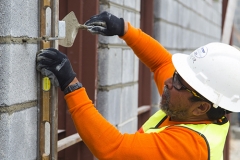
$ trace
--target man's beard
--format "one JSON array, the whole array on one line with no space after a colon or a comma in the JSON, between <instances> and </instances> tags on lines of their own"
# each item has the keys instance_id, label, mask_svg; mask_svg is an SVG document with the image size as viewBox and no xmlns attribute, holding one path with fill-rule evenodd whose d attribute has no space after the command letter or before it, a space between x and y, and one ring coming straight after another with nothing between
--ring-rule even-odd
<instances>
[{"instance_id":1,"label":"man's beard","mask_svg":"<svg viewBox=\"0 0 240 160\"><path fill-rule=\"evenodd\" d=\"M160 105L160 108L168 115L170 114L167 114L169 111L170 95L169 91L166 86L164 86L164 89Z\"/></svg>"},{"instance_id":2,"label":"man's beard","mask_svg":"<svg viewBox=\"0 0 240 160\"><path fill-rule=\"evenodd\" d=\"M187 110L186 109L184 110L175 110L178 108L173 107L176 109L174 110L170 109L170 95L169 91L165 85L163 95L162 94L162 99L160 104L160 108L165 112L165 114L171 117L171 119L178 120L180 121L185 119Z\"/></svg>"}]
</instances>

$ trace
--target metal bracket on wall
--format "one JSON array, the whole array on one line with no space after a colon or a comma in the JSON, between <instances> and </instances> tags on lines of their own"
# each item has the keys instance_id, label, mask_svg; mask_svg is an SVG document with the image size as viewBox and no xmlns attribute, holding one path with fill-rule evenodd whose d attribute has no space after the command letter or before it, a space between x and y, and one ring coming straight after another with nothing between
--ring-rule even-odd
<instances>
[{"instance_id":1,"label":"metal bracket on wall","mask_svg":"<svg viewBox=\"0 0 240 160\"><path fill-rule=\"evenodd\" d=\"M58 125L58 116L57 101L58 95L57 88L51 85L51 83L48 77L44 77L40 75L40 79L39 81L40 85L39 94L39 101L38 105L40 110L39 123L39 132L38 137L39 135L38 146L38 159L45 160L57 160L57 149L58 131L57 133ZM58 13L59 8L59 4L58 0L41 0L40 11L40 37L43 37L47 35L51 37L57 37L58 33L59 20ZM51 47L56 49L58 46L57 41L42 40L40 43L40 48L42 49ZM48 9L51 12L47 12Z\"/></svg>"}]
</instances>

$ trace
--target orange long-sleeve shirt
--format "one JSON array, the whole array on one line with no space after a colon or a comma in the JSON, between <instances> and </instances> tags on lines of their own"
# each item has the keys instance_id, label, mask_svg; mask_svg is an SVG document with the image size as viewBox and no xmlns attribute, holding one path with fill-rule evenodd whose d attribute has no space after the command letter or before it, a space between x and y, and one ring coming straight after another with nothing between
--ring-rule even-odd
<instances>
[{"instance_id":1,"label":"orange long-sleeve shirt","mask_svg":"<svg viewBox=\"0 0 240 160\"><path fill-rule=\"evenodd\" d=\"M170 127L159 133L151 133L149 134L136 132L135 134L122 134L113 126L97 111L92 102L88 97L84 87L65 96L68 107L77 130L82 139L96 157L101 160L150 160L154 159L165 160L181 159L188 160L207 160L207 145L203 138L194 132L182 127ZM139 29L135 29L129 24L128 32L122 37L126 42L134 51L137 56L154 72L154 76L160 93L162 94L164 82L167 78L171 77L174 70L174 68L171 62L171 54L166 50L156 41L152 38L144 33ZM161 125L170 125L179 124L179 123L170 121L168 119Z\"/></svg>"}]
</instances>

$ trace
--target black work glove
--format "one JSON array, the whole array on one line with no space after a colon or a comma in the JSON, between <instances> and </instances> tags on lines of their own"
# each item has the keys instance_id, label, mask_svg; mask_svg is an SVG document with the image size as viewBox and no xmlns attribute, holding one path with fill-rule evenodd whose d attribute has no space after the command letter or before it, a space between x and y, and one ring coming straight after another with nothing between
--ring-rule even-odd
<instances>
[{"instance_id":1,"label":"black work glove","mask_svg":"<svg viewBox=\"0 0 240 160\"><path fill-rule=\"evenodd\" d=\"M48 48L50 49L46 49L40 50L39 54L37 56L37 70L43 73L41 74L50 78L53 85L58 86L60 86L61 90L63 91L72 81L76 76L76 74L73 70L70 62L66 55L62 53L56 49L52 48Z\"/></svg>"},{"instance_id":2,"label":"black work glove","mask_svg":"<svg viewBox=\"0 0 240 160\"><path fill-rule=\"evenodd\" d=\"M88 31L89 31L94 34L100 34L106 36L115 36L113 35L123 36L124 34L124 22L123 18L118 18L115 16L105 11L101 13L92 17L87 21L83 24L87 26L88 26Z\"/></svg>"}]
</instances>

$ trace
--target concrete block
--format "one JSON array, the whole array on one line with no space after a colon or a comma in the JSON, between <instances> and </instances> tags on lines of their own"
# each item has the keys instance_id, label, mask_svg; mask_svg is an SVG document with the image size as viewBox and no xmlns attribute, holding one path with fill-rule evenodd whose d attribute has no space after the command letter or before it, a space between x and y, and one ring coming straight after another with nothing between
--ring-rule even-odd
<instances>
[{"instance_id":1,"label":"concrete block","mask_svg":"<svg viewBox=\"0 0 240 160\"><path fill-rule=\"evenodd\" d=\"M169 2L170 1L162 0L155 0L154 3L154 17L157 19L162 19L167 20L168 18L168 11L169 7L168 9L169 5L168 6Z\"/></svg>"},{"instance_id":2,"label":"concrete block","mask_svg":"<svg viewBox=\"0 0 240 160\"><path fill-rule=\"evenodd\" d=\"M190 16L191 14L190 18L190 22L191 22L189 26L189 29L192 30L196 30L196 22L195 24L196 20L196 16L198 19L199 17L198 18L195 13L191 11ZM193 24L193 22L194 22L194 23Z\"/></svg>"},{"instance_id":3,"label":"concrete block","mask_svg":"<svg viewBox=\"0 0 240 160\"><path fill-rule=\"evenodd\" d=\"M10 35L11 33L11 27L8 26L11 26L11 0L7 1L8 0L3 1L5 0L1 1L0 8L1 12L0 21L1 26L0 27L0 35L3 36Z\"/></svg>"},{"instance_id":4,"label":"concrete block","mask_svg":"<svg viewBox=\"0 0 240 160\"><path fill-rule=\"evenodd\" d=\"M187 41L182 37L184 37L183 33L184 35L183 30L185 30L181 27L177 27L176 32L176 38L175 36L176 42L176 48L181 49L179 48L183 48L183 41Z\"/></svg>"},{"instance_id":5,"label":"concrete block","mask_svg":"<svg viewBox=\"0 0 240 160\"><path fill-rule=\"evenodd\" d=\"M179 3L186 7L190 7L191 0L178 0Z\"/></svg>"},{"instance_id":6,"label":"concrete block","mask_svg":"<svg viewBox=\"0 0 240 160\"><path fill-rule=\"evenodd\" d=\"M184 10L186 10L182 4L178 3L178 7L177 22L176 23L181 26L183 26L183 22L184 23L183 21L185 20L185 16L184 18L185 14L186 11Z\"/></svg>"},{"instance_id":7,"label":"concrete block","mask_svg":"<svg viewBox=\"0 0 240 160\"><path fill-rule=\"evenodd\" d=\"M124 9L122 7L118 7L114 5L110 5L109 12L116 16L120 18L124 16L124 15L123 12L124 14Z\"/></svg>"},{"instance_id":8,"label":"concrete block","mask_svg":"<svg viewBox=\"0 0 240 160\"><path fill-rule=\"evenodd\" d=\"M124 1L122 0L109 0L109 2L115 3L120 5L124 5L123 4Z\"/></svg>"},{"instance_id":9,"label":"concrete block","mask_svg":"<svg viewBox=\"0 0 240 160\"><path fill-rule=\"evenodd\" d=\"M105 3L99 5L99 11L100 13L104 11L105 11L109 12L110 6L109 4L103 4Z\"/></svg>"},{"instance_id":10,"label":"concrete block","mask_svg":"<svg viewBox=\"0 0 240 160\"><path fill-rule=\"evenodd\" d=\"M209 5L206 5L206 2L201 0L197 0L197 4L195 6L197 7L195 9L196 13L204 17L204 16L206 12L207 9L208 11Z\"/></svg>"},{"instance_id":11,"label":"concrete block","mask_svg":"<svg viewBox=\"0 0 240 160\"><path fill-rule=\"evenodd\" d=\"M124 0L124 6L126 6L130 8L135 9L136 7L136 0ZM139 1L140 0L138 0L138 1Z\"/></svg>"},{"instance_id":12,"label":"concrete block","mask_svg":"<svg viewBox=\"0 0 240 160\"><path fill-rule=\"evenodd\" d=\"M135 106L138 107L138 83L135 83L133 86L133 101L132 99L133 103L133 108L134 112L135 112ZM136 112L137 113L133 113L133 115L138 114L136 110Z\"/></svg>"},{"instance_id":13,"label":"concrete block","mask_svg":"<svg viewBox=\"0 0 240 160\"><path fill-rule=\"evenodd\" d=\"M203 18L202 17L199 23L199 25L202 25L198 28L200 29L199 32L203 34L201 35L211 35L211 33L209 33L209 28L213 25L211 23Z\"/></svg>"},{"instance_id":14,"label":"concrete block","mask_svg":"<svg viewBox=\"0 0 240 160\"><path fill-rule=\"evenodd\" d=\"M189 31L186 29L184 28L180 31L182 32L178 34L180 34L180 36L178 36L182 38L179 38L179 46L181 46L178 48L187 48L189 44L189 38L188 40L189 36Z\"/></svg>"},{"instance_id":15,"label":"concrete block","mask_svg":"<svg viewBox=\"0 0 240 160\"><path fill-rule=\"evenodd\" d=\"M212 6L211 6L205 5L208 3L205 3L205 4L204 8L205 6L204 11L201 15L207 20L212 21L213 21L212 13L215 11L213 10Z\"/></svg>"},{"instance_id":16,"label":"concrete block","mask_svg":"<svg viewBox=\"0 0 240 160\"><path fill-rule=\"evenodd\" d=\"M206 32L206 28L209 27L209 22L205 19L203 17L195 17L195 19L197 19L194 26L195 29L193 30L199 33L208 34ZM195 15L197 16L197 14Z\"/></svg>"},{"instance_id":17,"label":"concrete block","mask_svg":"<svg viewBox=\"0 0 240 160\"><path fill-rule=\"evenodd\" d=\"M128 10L124 10L124 19L125 21L129 21L134 27L139 28L140 28L140 13L138 12L136 12Z\"/></svg>"},{"instance_id":18,"label":"concrete block","mask_svg":"<svg viewBox=\"0 0 240 160\"><path fill-rule=\"evenodd\" d=\"M217 39L221 38L221 27L219 26L214 25L216 24L211 24L211 27L209 29L210 35L209 33L210 37L214 37L214 40L216 38Z\"/></svg>"},{"instance_id":19,"label":"concrete block","mask_svg":"<svg viewBox=\"0 0 240 160\"><path fill-rule=\"evenodd\" d=\"M165 26L163 22L162 24L161 21L158 21L154 23L154 32L153 30L154 34L153 34L155 39L161 43L163 46L164 40L164 36L165 38L166 34L164 31L165 27L163 26Z\"/></svg>"},{"instance_id":20,"label":"concrete block","mask_svg":"<svg viewBox=\"0 0 240 160\"><path fill-rule=\"evenodd\" d=\"M11 114L5 113L0 114L0 122L1 120L0 127L0 154L1 160L18 160L16 159L23 160L30 160L37 159L37 107L33 107L28 109L17 112Z\"/></svg>"},{"instance_id":21,"label":"concrete block","mask_svg":"<svg viewBox=\"0 0 240 160\"><path fill-rule=\"evenodd\" d=\"M214 24L210 23L209 26L209 30L208 28L209 32L208 30L209 34L208 33L209 37L214 37L218 36L214 34L216 34L216 30L215 29L217 28Z\"/></svg>"},{"instance_id":22,"label":"concrete block","mask_svg":"<svg viewBox=\"0 0 240 160\"><path fill-rule=\"evenodd\" d=\"M172 47L173 48L177 49L178 47L178 42L179 34L177 33L179 33L181 28L178 26L173 26L172 31L172 37L170 34L171 38L172 42L171 41Z\"/></svg>"},{"instance_id":23,"label":"concrete block","mask_svg":"<svg viewBox=\"0 0 240 160\"><path fill-rule=\"evenodd\" d=\"M107 91L98 91L97 98L97 104L96 106L98 110L111 124L115 125L119 124L120 120L121 96L121 92L122 92L121 88L118 88Z\"/></svg>"},{"instance_id":24,"label":"concrete block","mask_svg":"<svg viewBox=\"0 0 240 160\"><path fill-rule=\"evenodd\" d=\"M10 35L15 37L24 36L34 37L38 37L39 16L38 11L38 0L20 0L16 1L12 0L2 0L0 6L1 13L0 20L0 25L1 23L0 30L0 34L1 36L5 36Z\"/></svg>"},{"instance_id":25,"label":"concrete block","mask_svg":"<svg viewBox=\"0 0 240 160\"><path fill-rule=\"evenodd\" d=\"M193 37L195 37L191 40L193 40L193 45L191 47L196 49L197 48L201 46L202 45L204 44L200 44L200 42L198 40L200 36L200 34L193 32Z\"/></svg>"},{"instance_id":26,"label":"concrete block","mask_svg":"<svg viewBox=\"0 0 240 160\"><path fill-rule=\"evenodd\" d=\"M159 7L161 7L160 3L162 2L159 0L155 1L157 0L154 0L153 3L153 14L155 19L157 19L161 17L161 8Z\"/></svg>"},{"instance_id":27,"label":"concrete block","mask_svg":"<svg viewBox=\"0 0 240 160\"><path fill-rule=\"evenodd\" d=\"M99 49L98 52L98 85L103 86L108 86L121 83L122 79L122 49L120 48L112 48L108 49Z\"/></svg>"},{"instance_id":28,"label":"concrete block","mask_svg":"<svg viewBox=\"0 0 240 160\"><path fill-rule=\"evenodd\" d=\"M174 38L177 38L175 37L174 36L174 28L173 30L174 26L174 25L167 23L166 24L166 30L165 31L167 35L168 36L164 37L165 41L164 47L171 48L172 48L172 43Z\"/></svg>"},{"instance_id":29,"label":"concrete block","mask_svg":"<svg viewBox=\"0 0 240 160\"><path fill-rule=\"evenodd\" d=\"M216 32L215 37L216 35L216 40L219 41L221 40L221 27L216 27L215 32Z\"/></svg>"},{"instance_id":30,"label":"concrete block","mask_svg":"<svg viewBox=\"0 0 240 160\"><path fill-rule=\"evenodd\" d=\"M0 44L0 78L1 82L0 89L0 102L1 102L0 106L8 106L13 104L31 101L37 99L37 82L36 59L36 54L38 50L38 46L33 44L22 45L4 44Z\"/></svg>"},{"instance_id":31,"label":"concrete block","mask_svg":"<svg viewBox=\"0 0 240 160\"><path fill-rule=\"evenodd\" d=\"M202 33L203 34L207 34L207 29L209 26L209 22L204 19L201 17L200 17L198 21L196 23L196 31Z\"/></svg>"},{"instance_id":32,"label":"concrete block","mask_svg":"<svg viewBox=\"0 0 240 160\"><path fill-rule=\"evenodd\" d=\"M189 37L191 37L191 40L189 40L188 48L193 48L194 44L194 42L193 42L195 38L194 36L194 32L190 31L189 32Z\"/></svg>"},{"instance_id":33,"label":"concrete block","mask_svg":"<svg viewBox=\"0 0 240 160\"><path fill-rule=\"evenodd\" d=\"M125 21L129 21L131 24L132 25L135 27L137 27L136 24L136 14L133 12L128 10L124 10L124 19Z\"/></svg>"},{"instance_id":34,"label":"concrete block","mask_svg":"<svg viewBox=\"0 0 240 160\"><path fill-rule=\"evenodd\" d=\"M220 27L222 22L221 14L217 13L219 12L214 12L214 23L218 26ZM240 14L240 13L239 12L239 14Z\"/></svg>"},{"instance_id":35,"label":"concrete block","mask_svg":"<svg viewBox=\"0 0 240 160\"><path fill-rule=\"evenodd\" d=\"M182 14L183 18L182 16L183 21L182 22L182 26L185 28L189 28L190 26L191 20L190 22L191 12L189 9L185 8L183 8L183 16Z\"/></svg>"},{"instance_id":36,"label":"concrete block","mask_svg":"<svg viewBox=\"0 0 240 160\"><path fill-rule=\"evenodd\" d=\"M199 0L194 0L196 1L191 1L190 4L190 8L195 12L197 12L199 3Z\"/></svg>"},{"instance_id":37,"label":"concrete block","mask_svg":"<svg viewBox=\"0 0 240 160\"><path fill-rule=\"evenodd\" d=\"M140 17L141 19L140 14L136 14L135 17L136 15L135 22L135 26L136 28L140 28Z\"/></svg>"},{"instance_id":38,"label":"concrete block","mask_svg":"<svg viewBox=\"0 0 240 160\"><path fill-rule=\"evenodd\" d=\"M220 14L222 13L222 0L218 0L220 1L214 1L215 6L216 4L216 9L219 15ZM239 0L238 3L239 4ZM240 5L237 5L239 6L240 6Z\"/></svg>"},{"instance_id":39,"label":"concrete block","mask_svg":"<svg viewBox=\"0 0 240 160\"><path fill-rule=\"evenodd\" d=\"M99 43L104 44L114 45L118 45L123 43L123 40L119 38L120 37L116 35L114 36L105 36L99 35L98 39L99 41Z\"/></svg>"},{"instance_id":40,"label":"concrete block","mask_svg":"<svg viewBox=\"0 0 240 160\"><path fill-rule=\"evenodd\" d=\"M179 23L178 22L179 14L180 10L179 12L179 3L176 1L168 1L169 4L167 5L171 7L171 8L172 9L168 8L169 9L167 13L168 13L168 20L166 20L175 24Z\"/></svg>"},{"instance_id":41,"label":"concrete block","mask_svg":"<svg viewBox=\"0 0 240 160\"><path fill-rule=\"evenodd\" d=\"M126 121L131 118L137 116L137 111L138 97L137 99L138 93L138 86L136 83L135 85L127 86L123 88L122 87L121 106L121 115L120 120L121 124L122 122Z\"/></svg>"},{"instance_id":42,"label":"concrete block","mask_svg":"<svg viewBox=\"0 0 240 160\"><path fill-rule=\"evenodd\" d=\"M166 45L166 37L168 36L166 32L167 28L167 26L166 22L162 21L158 21L154 23L154 38L157 40L164 46Z\"/></svg>"},{"instance_id":43,"label":"concrete block","mask_svg":"<svg viewBox=\"0 0 240 160\"><path fill-rule=\"evenodd\" d=\"M142 10L141 9L141 0L136 0L136 4L135 9L138 11Z\"/></svg>"},{"instance_id":44,"label":"concrete block","mask_svg":"<svg viewBox=\"0 0 240 160\"><path fill-rule=\"evenodd\" d=\"M138 119L139 118L135 117L131 119L130 119L127 121L118 125L117 128L118 128L120 132L124 134L125 133L133 134L134 133L138 130Z\"/></svg>"},{"instance_id":45,"label":"concrete block","mask_svg":"<svg viewBox=\"0 0 240 160\"><path fill-rule=\"evenodd\" d=\"M240 139L240 127L237 125L233 126L231 126L231 132L233 136L233 138L238 139Z\"/></svg>"},{"instance_id":46,"label":"concrete block","mask_svg":"<svg viewBox=\"0 0 240 160\"><path fill-rule=\"evenodd\" d=\"M206 44L205 42L206 40L205 41L205 36L203 35L199 35L200 37L199 41L200 45L197 47L199 47Z\"/></svg>"},{"instance_id":47,"label":"concrete block","mask_svg":"<svg viewBox=\"0 0 240 160\"><path fill-rule=\"evenodd\" d=\"M135 54L134 56L134 73L133 80L134 82L138 81L139 77L139 59Z\"/></svg>"},{"instance_id":48,"label":"concrete block","mask_svg":"<svg viewBox=\"0 0 240 160\"><path fill-rule=\"evenodd\" d=\"M201 15L207 20L211 22L215 21L213 19L213 15L214 9L213 11L212 7L208 6L205 6L204 14Z\"/></svg>"},{"instance_id":49,"label":"concrete block","mask_svg":"<svg viewBox=\"0 0 240 160\"><path fill-rule=\"evenodd\" d=\"M134 80L134 59L135 61L134 57L134 53L129 49L125 49L123 50L122 61L122 83L126 83L131 82Z\"/></svg>"}]
</instances>

